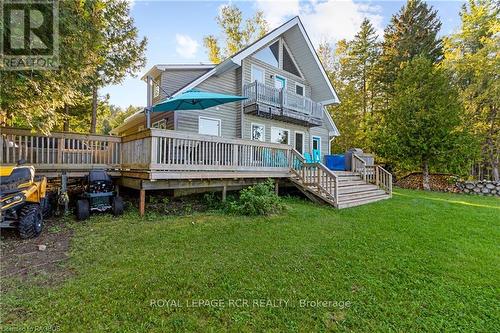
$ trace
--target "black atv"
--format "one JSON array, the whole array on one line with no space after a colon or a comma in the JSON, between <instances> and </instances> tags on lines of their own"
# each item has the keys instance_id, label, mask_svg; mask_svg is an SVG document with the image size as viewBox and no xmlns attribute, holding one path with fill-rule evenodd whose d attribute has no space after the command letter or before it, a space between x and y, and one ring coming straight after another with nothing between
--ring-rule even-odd
<instances>
[{"instance_id":1,"label":"black atv","mask_svg":"<svg viewBox=\"0 0 500 333\"><path fill-rule=\"evenodd\" d=\"M117 195L112 179L104 170L92 170L89 173L84 182L84 191L80 197L76 204L76 216L78 220L86 220L90 215L90 211L97 211L102 212L110 210L115 217L123 214L124 208L124 204L122 198Z\"/></svg>"}]
</instances>

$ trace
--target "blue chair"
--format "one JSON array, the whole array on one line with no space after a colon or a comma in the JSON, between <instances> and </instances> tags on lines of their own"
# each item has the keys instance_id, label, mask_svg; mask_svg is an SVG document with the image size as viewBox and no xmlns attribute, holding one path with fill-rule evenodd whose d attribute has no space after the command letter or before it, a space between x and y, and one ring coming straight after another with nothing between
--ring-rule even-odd
<instances>
[{"instance_id":1,"label":"blue chair","mask_svg":"<svg viewBox=\"0 0 500 333\"><path fill-rule=\"evenodd\" d=\"M313 159L312 158L310 153L306 152L303 153L303 154L305 161L305 163L314 163Z\"/></svg>"},{"instance_id":2,"label":"blue chair","mask_svg":"<svg viewBox=\"0 0 500 333\"><path fill-rule=\"evenodd\" d=\"M284 153L283 151L278 151L276 156L276 160L278 165L276 166L281 167L286 167L288 166L288 162L287 158Z\"/></svg>"},{"instance_id":3,"label":"blue chair","mask_svg":"<svg viewBox=\"0 0 500 333\"><path fill-rule=\"evenodd\" d=\"M264 167L268 167L273 166L273 161L270 149L268 148L264 148L262 156L263 160L263 165Z\"/></svg>"},{"instance_id":4,"label":"blue chair","mask_svg":"<svg viewBox=\"0 0 500 333\"><path fill-rule=\"evenodd\" d=\"M319 150L313 150L313 161L316 163L321 163L321 154Z\"/></svg>"}]
</instances>

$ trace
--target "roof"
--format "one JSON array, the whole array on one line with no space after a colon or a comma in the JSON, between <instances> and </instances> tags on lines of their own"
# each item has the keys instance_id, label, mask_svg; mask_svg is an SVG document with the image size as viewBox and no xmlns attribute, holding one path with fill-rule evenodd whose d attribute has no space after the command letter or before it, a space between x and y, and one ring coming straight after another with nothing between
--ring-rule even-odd
<instances>
[{"instance_id":1,"label":"roof","mask_svg":"<svg viewBox=\"0 0 500 333\"><path fill-rule=\"evenodd\" d=\"M215 67L217 64L206 64L200 63L198 64L159 64L155 65L144 74L141 78L141 80L145 80L149 76L155 77L163 71L168 70L191 70L204 69L209 70Z\"/></svg>"},{"instance_id":2,"label":"roof","mask_svg":"<svg viewBox=\"0 0 500 333\"><path fill-rule=\"evenodd\" d=\"M299 17L296 16L280 26L274 29L259 39L237 52L220 63L216 65L212 64L163 64L153 66L149 71L142 76L143 81L149 75L154 77L163 71L169 69L184 69L188 70L199 69L208 69L208 71L174 93L174 97L190 89L194 88L206 80L214 75L222 74L228 70L241 66L243 59L254 53L281 35L288 31L292 31L302 37L314 61L314 68L323 79L322 84L328 91L324 93L331 98L323 98L317 99L322 105L337 104L341 102L326 73L324 68ZM339 135L339 132L334 123L328 111L325 110L325 115L331 128L330 135ZM124 120L124 123L113 131L114 132L119 129L126 123L132 120L137 120L141 112L137 112Z\"/></svg>"},{"instance_id":3,"label":"roof","mask_svg":"<svg viewBox=\"0 0 500 333\"><path fill-rule=\"evenodd\" d=\"M328 77L324 68L300 19L298 16L296 16L249 45L223 61L206 73L179 90L174 95L174 96L195 87L210 77L216 74L220 74L228 70L241 65L243 59L254 53L269 43L276 38L293 28L297 26L314 60L327 88L331 94L332 98L319 101L324 105L341 103L338 96Z\"/></svg>"}]
</instances>

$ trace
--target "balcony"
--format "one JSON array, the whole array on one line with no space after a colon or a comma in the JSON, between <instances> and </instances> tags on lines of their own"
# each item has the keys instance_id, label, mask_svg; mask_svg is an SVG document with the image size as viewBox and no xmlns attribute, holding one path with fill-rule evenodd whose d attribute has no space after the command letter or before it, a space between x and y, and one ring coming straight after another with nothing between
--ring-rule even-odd
<instances>
[{"instance_id":1,"label":"balcony","mask_svg":"<svg viewBox=\"0 0 500 333\"><path fill-rule=\"evenodd\" d=\"M244 85L243 90L243 95L248 98L243 103L245 113L266 117L310 127L321 126L323 121L323 107L320 103L315 102L308 98L287 92L277 88L255 81Z\"/></svg>"}]
</instances>

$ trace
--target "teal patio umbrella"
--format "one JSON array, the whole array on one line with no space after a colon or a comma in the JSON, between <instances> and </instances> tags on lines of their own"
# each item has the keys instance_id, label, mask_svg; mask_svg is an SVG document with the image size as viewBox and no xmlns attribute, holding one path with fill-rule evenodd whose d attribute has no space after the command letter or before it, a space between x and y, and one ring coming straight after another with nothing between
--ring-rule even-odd
<instances>
[{"instance_id":1,"label":"teal patio umbrella","mask_svg":"<svg viewBox=\"0 0 500 333\"><path fill-rule=\"evenodd\" d=\"M205 109L223 104L247 99L247 97L202 91L193 89L182 93L174 97L171 97L164 101L155 105L151 109L152 112L174 111L181 110L196 110Z\"/></svg>"}]
</instances>

